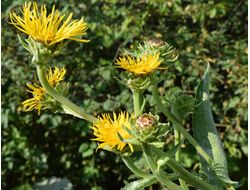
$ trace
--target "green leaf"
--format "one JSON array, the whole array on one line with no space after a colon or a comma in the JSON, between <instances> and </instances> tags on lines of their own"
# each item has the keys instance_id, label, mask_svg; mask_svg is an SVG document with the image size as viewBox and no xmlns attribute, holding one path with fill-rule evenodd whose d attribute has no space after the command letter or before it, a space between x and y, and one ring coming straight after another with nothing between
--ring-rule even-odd
<instances>
[{"instance_id":1,"label":"green leaf","mask_svg":"<svg viewBox=\"0 0 250 190\"><path fill-rule=\"evenodd\" d=\"M210 18L214 18L216 15L217 9L218 8L214 7L213 8L209 10Z\"/></svg>"},{"instance_id":2,"label":"green leaf","mask_svg":"<svg viewBox=\"0 0 250 190\"><path fill-rule=\"evenodd\" d=\"M154 145L158 148L161 148L164 144L164 142L162 142L156 139L152 140L154 141L149 142L150 145Z\"/></svg>"},{"instance_id":3,"label":"green leaf","mask_svg":"<svg viewBox=\"0 0 250 190\"><path fill-rule=\"evenodd\" d=\"M132 21L133 17L129 17L125 19L122 23L121 30L122 32L126 30L129 23Z\"/></svg>"},{"instance_id":4,"label":"green leaf","mask_svg":"<svg viewBox=\"0 0 250 190\"><path fill-rule=\"evenodd\" d=\"M93 155L94 151L93 149L89 149L83 152L82 153L82 158L83 158Z\"/></svg>"},{"instance_id":5,"label":"green leaf","mask_svg":"<svg viewBox=\"0 0 250 190\"><path fill-rule=\"evenodd\" d=\"M57 115L51 118L50 119L51 124L52 122L53 127L56 127L60 125L62 121L62 117Z\"/></svg>"},{"instance_id":6,"label":"green leaf","mask_svg":"<svg viewBox=\"0 0 250 190\"><path fill-rule=\"evenodd\" d=\"M169 159L175 155L175 154L183 143L185 139L184 137L175 147L169 150L168 151L158 158L157 159L157 170L160 171L160 169L164 164L165 166L166 161L167 163Z\"/></svg>"},{"instance_id":7,"label":"green leaf","mask_svg":"<svg viewBox=\"0 0 250 190\"><path fill-rule=\"evenodd\" d=\"M30 46L23 41L20 37L21 36L17 35L20 42L26 50L27 50L32 54L33 53L31 49L30 50Z\"/></svg>"},{"instance_id":8,"label":"green leaf","mask_svg":"<svg viewBox=\"0 0 250 190\"><path fill-rule=\"evenodd\" d=\"M214 160L215 164L213 167L206 162L204 158L200 155L202 169L209 179L209 183L219 188L226 189L225 184L222 182L229 183L235 183L230 180L228 176L228 169L226 157L224 152L222 143L221 141L214 123L212 112L209 99L209 70L210 66L208 62L207 68L197 89L196 94L196 105L200 104L200 106L195 108L193 116L193 125L194 137L196 140L211 158ZM202 104L199 103L203 102Z\"/></svg>"},{"instance_id":9,"label":"green leaf","mask_svg":"<svg viewBox=\"0 0 250 190\"><path fill-rule=\"evenodd\" d=\"M128 133L131 137L136 137L135 133L130 129L127 127L121 124L122 129ZM131 118L131 122L135 121ZM132 120L133 120L133 121L132 121Z\"/></svg>"},{"instance_id":10,"label":"green leaf","mask_svg":"<svg viewBox=\"0 0 250 190\"><path fill-rule=\"evenodd\" d=\"M244 184L245 178L243 178L236 184L234 184L236 185L233 187L238 188L240 187Z\"/></svg>"},{"instance_id":11,"label":"green leaf","mask_svg":"<svg viewBox=\"0 0 250 190\"><path fill-rule=\"evenodd\" d=\"M132 182L128 184L126 184L126 186L120 190L138 190L143 189L153 184L158 181L156 178L151 178L153 179L143 179Z\"/></svg>"},{"instance_id":12,"label":"green leaf","mask_svg":"<svg viewBox=\"0 0 250 190\"><path fill-rule=\"evenodd\" d=\"M141 90L140 95L140 103L141 107L140 105L140 110L138 114L138 115L142 115L143 114L144 106L145 108L146 99L143 97L142 92Z\"/></svg>"},{"instance_id":13,"label":"green leaf","mask_svg":"<svg viewBox=\"0 0 250 190\"><path fill-rule=\"evenodd\" d=\"M87 143L83 143L83 145L82 143L78 150L79 153L83 153L84 151L88 149L88 147L89 147Z\"/></svg>"},{"instance_id":14,"label":"green leaf","mask_svg":"<svg viewBox=\"0 0 250 190\"><path fill-rule=\"evenodd\" d=\"M28 184L23 184L25 185L21 185L17 187L10 189L13 190L32 190L32 187Z\"/></svg>"},{"instance_id":15,"label":"green leaf","mask_svg":"<svg viewBox=\"0 0 250 190\"><path fill-rule=\"evenodd\" d=\"M159 138L167 135L169 131L168 128L169 130L169 123L165 123L163 124L162 122L162 124L158 126L158 129L157 138Z\"/></svg>"},{"instance_id":16,"label":"green leaf","mask_svg":"<svg viewBox=\"0 0 250 190\"><path fill-rule=\"evenodd\" d=\"M130 143L134 145L140 145L143 143L139 140L137 139L139 138L130 138L126 139L122 139L124 140L122 142L126 143ZM120 135L119 132L118 135ZM120 141L120 138L119 139Z\"/></svg>"}]
</instances>

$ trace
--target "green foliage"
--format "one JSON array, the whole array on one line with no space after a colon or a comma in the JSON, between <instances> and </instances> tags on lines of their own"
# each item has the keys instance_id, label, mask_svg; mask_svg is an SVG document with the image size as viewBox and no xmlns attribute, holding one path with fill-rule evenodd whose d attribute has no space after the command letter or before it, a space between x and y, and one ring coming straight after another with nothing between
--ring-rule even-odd
<instances>
[{"instance_id":1,"label":"green foliage","mask_svg":"<svg viewBox=\"0 0 250 190\"><path fill-rule=\"evenodd\" d=\"M213 185L222 189L226 189L224 182L226 182L224 178L230 179L228 177L228 167L226 158L221 141L216 129L214 122L210 104L209 95L209 72L210 66L208 63L206 71L203 76L198 86L196 93L196 103L201 105L194 109L193 120L193 127L194 137L199 144L207 153L214 161L214 167L211 167L201 155L199 155L201 160L201 167L204 172L209 178L209 183Z\"/></svg>"},{"instance_id":2,"label":"green foliage","mask_svg":"<svg viewBox=\"0 0 250 190\"><path fill-rule=\"evenodd\" d=\"M210 97L214 119L225 148L228 152L229 174L233 180L239 180L248 175L245 171L246 164L237 163L247 163L247 104L248 100L247 59L247 9L248 1L229 0L221 1L191 1L177 0L163 1L159 0L143 1L94 0L90 1L52 1L45 0L39 1L38 6L46 4L49 13L54 3L63 15L74 12L73 19L80 19L83 15L90 28L84 38L92 40L87 44L69 40L66 47L62 50L61 54L49 62L49 66L62 68L64 65L67 70L64 80L70 83L70 99L88 112L96 116L105 112L117 112L124 111L133 112L133 104L130 90L116 81L113 77L118 76L122 69L114 69L114 61L124 53L123 49L129 50L137 46L145 40L157 38L167 42L175 47L176 51L172 58L179 54L178 60L172 63L166 63L161 66L167 66L167 70L157 71L167 79L160 83L159 93L181 92L194 95L194 89L205 70L207 60L211 63L210 92ZM72 183L74 189L119 189L128 183L137 179L126 167L119 158L106 151L101 150L95 151L97 145L90 140L93 136L89 123L69 115L56 114L44 109L39 117L36 111L28 112L22 112L22 102L33 96L25 91L26 83L33 84L39 84L30 53L24 49L18 40L17 33L24 40L27 36L8 23L10 10L17 12L24 0L12 1L3 0L2 5L2 34L1 38L2 56L1 82L2 86L1 116L2 132L2 189L10 189L25 184L33 184L52 176L67 177ZM145 94L146 100L145 110L157 114L149 89ZM183 160L185 165L193 169L198 158L193 158L193 162ZM169 149L173 144L170 136L166 143L165 149ZM186 119L185 123L188 131L191 125L190 120ZM160 114L161 121L166 123L166 118ZM186 149L190 145L185 142ZM142 163L137 167L144 167Z\"/></svg>"},{"instance_id":3,"label":"green foliage","mask_svg":"<svg viewBox=\"0 0 250 190\"><path fill-rule=\"evenodd\" d=\"M155 183L158 180L155 178L151 178L153 179L142 179L132 182L128 184L123 188L120 190L139 190L149 186Z\"/></svg>"}]
</instances>

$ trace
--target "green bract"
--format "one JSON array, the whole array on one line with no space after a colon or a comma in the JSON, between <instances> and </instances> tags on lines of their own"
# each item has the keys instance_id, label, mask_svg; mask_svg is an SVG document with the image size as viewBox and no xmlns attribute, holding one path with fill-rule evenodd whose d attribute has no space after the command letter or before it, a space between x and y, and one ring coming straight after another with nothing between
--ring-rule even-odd
<instances>
[{"instance_id":1,"label":"green bract","mask_svg":"<svg viewBox=\"0 0 250 190\"><path fill-rule=\"evenodd\" d=\"M156 76L156 70L155 70L151 72L151 73L147 75L143 75L135 76L131 73L126 71L123 71L121 74L121 79L120 81L117 77L113 77L120 83L125 85L129 88L133 90L139 91L147 89L152 85L156 83L162 82L161 81L165 78L162 76L160 77Z\"/></svg>"},{"instance_id":2,"label":"green bract","mask_svg":"<svg viewBox=\"0 0 250 190\"><path fill-rule=\"evenodd\" d=\"M169 123L159 123L159 116L155 115L155 116L150 113L148 114L144 114L134 119L132 117L130 120L130 125L131 129L125 128L127 127L122 126L123 130L127 132L131 137L132 138L126 139L127 140L122 139L120 135L118 135L120 140L123 142L130 143L134 145L140 145L143 143L147 143L157 145L155 146L160 147L164 144L160 141L160 137L164 136L168 133ZM150 118L150 122L142 122L144 120L141 118L146 118L146 121L149 117ZM140 125L143 124L144 123L144 125Z\"/></svg>"},{"instance_id":3,"label":"green bract","mask_svg":"<svg viewBox=\"0 0 250 190\"><path fill-rule=\"evenodd\" d=\"M195 105L195 99L191 96L184 94L178 93L174 93L170 96L166 95L166 96L162 98L164 98L164 102L166 107L170 107L171 111L171 113L175 115L175 117L180 121L178 122L182 123L182 120L189 114L187 113L193 112L193 108L197 107L201 104Z\"/></svg>"},{"instance_id":4,"label":"green bract","mask_svg":"<svg viewBox=\"0 0 250 190\"><path fill-rule=\"evenodd\" d=\"M166 57L169 56L171 56L175 51L175 47L173 50L173 46L171 46L167 43L157 39L155 39L151 40L145 41L143 47L140 43L138 47L137 48L139 49L132 52L130 52L126 50L124 51L128 54L137 57L138 55L141 59L143 56L144 55L148 55L152 54L153 56L157 53L161 54L160 55L160 59L162 59L164 63L165 62L171 62L175 61L178 57L178 55L177 54L174 58L170 57Z\"/></svg>"},{"instance_id":5,"label":"green bract","mask_svg":"<svg viewBox=\"0 0 250 190\"><path fill-rule=\"evenodd\" d=\"M115 147L111 148L110 146L106 146L101 149L103 149L108 151L111 152L121 155L126 156L130 156L134 153L132 152L131 151L131 150L129 146L126 146L123 150L119 150ZM140 147L137 145L133 145L133 147L134 149ZM120 140L121 135L120 137L119 133L117 133ZM126 142L124 141L128 142L125 140L124 140L121 142Z\"/></svg>"},{"instance_id":6,"label":"green bract","mask_svg":"<svg viewBox=\"0 0 250 190\"><path fill-rule=\"evenodd\" d=\"M28 43L26 43L21 39L19 35L18 36L18 37L20 41L24 48L28 50L33 56L32 61L32 63L38 66L45 66L47 65L47 61L58 55L66 44L67 43L59 43L49 46L47 46L43 43L35 40L29 36L29 38L24 40Z\"/></svg>"}]
</instances>

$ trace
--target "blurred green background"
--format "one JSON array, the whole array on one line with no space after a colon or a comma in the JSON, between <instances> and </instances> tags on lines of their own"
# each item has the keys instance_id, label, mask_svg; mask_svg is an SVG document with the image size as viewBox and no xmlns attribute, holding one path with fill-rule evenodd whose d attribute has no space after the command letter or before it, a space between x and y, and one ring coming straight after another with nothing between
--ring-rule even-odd
<instances>
[{"instance_id":1,"label":"blurred green background","mask_svg":"<svg viewBox=\"0 0 250 190\"><path fill-rule=\"evenodd\" d=\"M132 96L130 90L118 83L112 76L118 76L122 69L114 69L114 61L124 53L124 48L129 50L148 39L161 39L174 46L179 57L177 61L167 64L168 70L158 71L167 78L159 84L159 90L162 94L181 91L194 96L194 91L209 61L211 65L210 82L210 96L215 122L226 152L228 160L230 179L239 180L246 176L246 182L240 189L247 189L247 160L248 150L247 146L248 96L248 46L247 42L248 28L248 2L244 0L240 1L232 0L217 1L193 0L142 0L138 1L118 0L101 1L71 0L66 1L50 0L36 1L39 7L45 3L49 13L54 5L64 14L74 13L73 18L78 20L83 16L89 27L83 39L90 39L90 43L82 43L68 40L68 44L61 54L48 63L52 67L57 66L61 69L64 65L67 70L64 80L69 82L71 95L69 99L90 113L96 116L102 113L126 111L133 112ZM85 121L66 114L55 114L47 110L42 111L39 117L36 111L24 112L22 106L23 101L33 96L26 91L26 83L34 83L40 84L36 75L35 66L31 64L31 55L19 43L17 33L25 40L28 36L21 32L12 25L8 24L10 10L20 14L19 8L26 1L20 0L12 1L2 0L1 20L2 24L1 46L2 50L1 81L2 86L1 107L1 157L1 186L3 190L8 190L26 184L25 189L29 189L30 185L54 176L61 178L68 178L73 185L73 190L101 190L120 189L127 183L137 179L126 167L118 156L112 153L101 150L95 151L97 144L89 139L94 137L90 128L91 123ZM191 171L199 171L198 158L194 149L187 141L182 149L183 157L183 165ZM149 89L145 94L147 101L146 110L160 115L162 122L166 122L166 117L158 112ZM135 153L132 158L140 168L149 171L140 153ZM165 149L173 146L173 133L167 139ZM190 117L185 122L188 131L192 134L192 125ZM156 184L148 189L164 189L160 184Z\"/></svg>"}]
</instances>

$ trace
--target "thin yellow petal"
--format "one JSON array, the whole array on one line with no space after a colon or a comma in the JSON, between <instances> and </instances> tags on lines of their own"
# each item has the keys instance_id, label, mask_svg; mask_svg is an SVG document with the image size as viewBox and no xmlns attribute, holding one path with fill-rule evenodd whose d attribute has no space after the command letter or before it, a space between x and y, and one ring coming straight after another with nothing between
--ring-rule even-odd
<instances>
[{"instance_id":1,"label":"thin yellow petal","mask_svg":"<svg viewBox=\"0 0 250 190\"><path fill-rule=\"evenodd\" d=\"M82 17L80 20L75 20L70 23L73 13L70 13L65 23L65 20L60 28L59 27L65 15L60 16L60 12L55 9L55 5L53 4L52 13L47 16L47 10L45 5L42 6L40 13L37 4L33 1L33 8L31 11L31 2L27 3L25 2L22 7L21 13L23 14L23 19L12 11L10 14L10 18L11 22L8 22L16 27L16 28L32 37L37 40L43 42L47 45L52 45L60 42L66 39L69 39L82 42L87 42L90 40L78 39L73 37L86 34L85 32L88 28Z\"/></svg>"},{"instance_id":2,"label":"thin yellow petal","mask_svg":"<svg viewBox=\"0 0 250 190\"><path fill-rule=\"evenodd\" d=\"M106 146L109 146L112 150L115 146L117 150L122 151L127 144L128 144L131 150L132 151L133 151L133 147L131 148L132 145L128 143L124 143L120 141L117 135L117 131L124 139L126 139L130 138L130 136L127 132L122 129L122 125L126 126L126 127L130 128L129 124L129 120L130 118L128 113L122 112L118 115L117 114L113 112L113 118L112 120L109 114L102 114L102 119L100 116L98 119L97 123L94 123L92 127L90 128L94 130L94 134L97 138L91 140L102 142L98 147L98 148L102 148ZM131 117L134 116L133 114Z\"/></svg>"}]
</instances>

